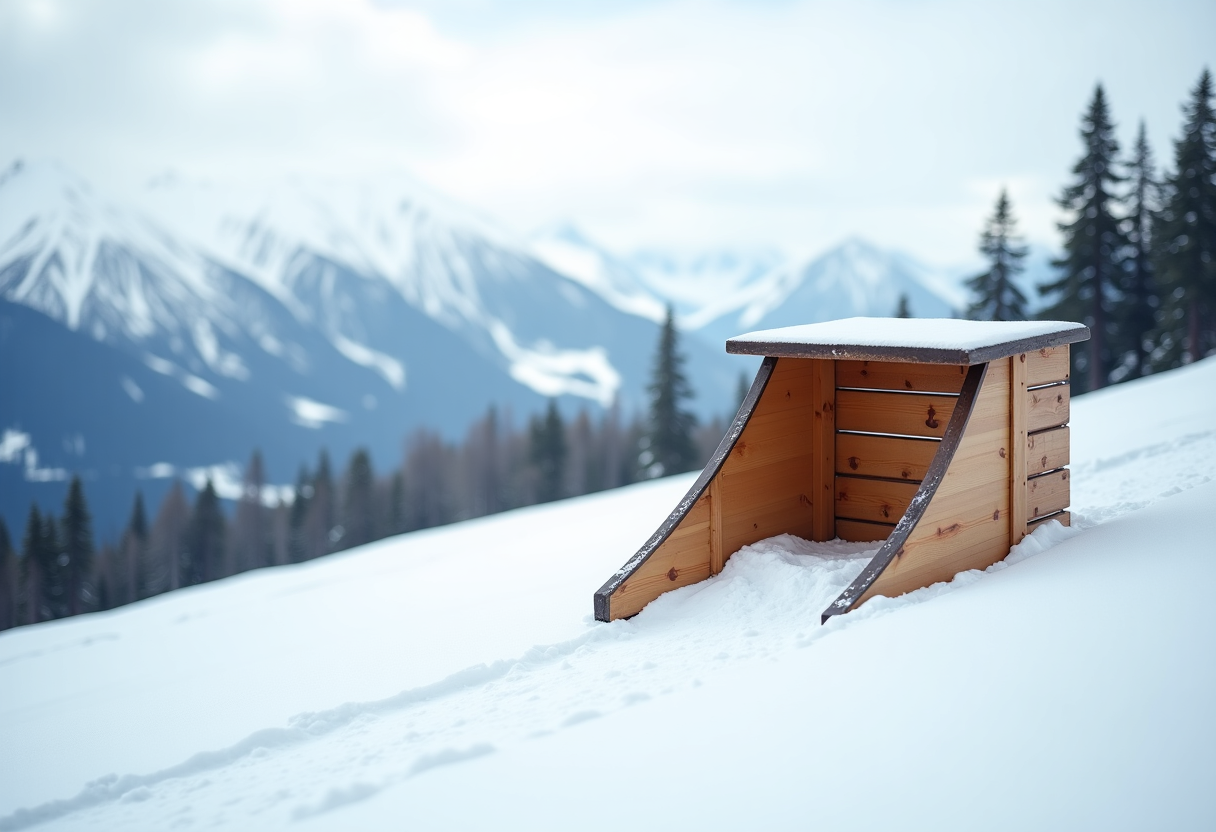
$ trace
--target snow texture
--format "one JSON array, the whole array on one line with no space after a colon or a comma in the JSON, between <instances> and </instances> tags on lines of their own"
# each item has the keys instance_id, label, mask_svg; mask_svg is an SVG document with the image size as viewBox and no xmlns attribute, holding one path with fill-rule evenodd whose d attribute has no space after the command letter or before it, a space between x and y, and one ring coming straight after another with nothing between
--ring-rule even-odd
<instances>
[{"instance_id":1,"label":"snow texture","mask_svg":"<svg viewBox=\"0 0 1216 832\"><path fill-rule=\"evenodd\" d=\"M1082 324L1059 321L1032 321L996 322L925 318L908 319L855 317L840 320L745 333L730 340L776 344L888 348L973 350L1056 333L1085 330Z\"/></svg>"},{"instance_id":2,"label":"snow texture","mask_svg":"<svg viewBox=\"0 0 1216 832\"><path fill-rule=\"evenodd\" d=\"M648 536L694 481L684 476L392 539L300 566L254 572L116 610L0 634L0 829L553 829L650 829L1209 829L1216 826L1216 717L1216 605L1210 513L1216 497L1216 360L1207 362L1076 399L1072 409L1073 525L1045 524L994 567L894 599L877 598L821 627L817 616L865 564L874 544L811 543L785 535L734 553L720 576L664 594L632 620L599 624L590 617L591 592Z\"/></svg>"}]
</instances>

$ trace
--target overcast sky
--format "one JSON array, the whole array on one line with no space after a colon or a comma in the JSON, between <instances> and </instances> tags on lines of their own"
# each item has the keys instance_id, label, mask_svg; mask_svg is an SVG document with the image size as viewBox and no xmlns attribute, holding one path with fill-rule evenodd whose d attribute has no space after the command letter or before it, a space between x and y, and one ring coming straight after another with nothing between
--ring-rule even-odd
<instances>
[{"instance_id":1,"label":"overcast sky","mask_svg":"<svg viewBox=\"0 0 1216 832\"><path fill-rule=\"evenodd\" d=\"M838 2L497 2L493 0L217 0L213 2L0 0L0 166L15 158L56 158L121 197L165 170L219 181L294 172L363 177L402 169L522 233L568 219L617 249L654 246L676 249L775 246L791 254L813 253L854 234L943 265L973 260L977 234L1002 185L1007 185L1024 231L1035 242L1056 245L1054 202L1079 151L1078 120L1098 81L1104 82L1124 147L1143 117L1159 161L1170 160L1183 102L1205 65L1216 67L1215 2Z\"/></svg>"}]
</instances>

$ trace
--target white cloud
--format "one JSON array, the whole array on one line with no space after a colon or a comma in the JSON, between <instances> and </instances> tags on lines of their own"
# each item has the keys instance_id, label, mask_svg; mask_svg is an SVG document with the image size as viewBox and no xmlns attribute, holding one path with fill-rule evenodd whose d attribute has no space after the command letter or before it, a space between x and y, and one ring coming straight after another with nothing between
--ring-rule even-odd
<instances>
[{"instance_id":1,"label":"white cloud","mask_svg":"<svg viewBox=\"0 0 1216 832\"><path fill-rule=\"evenodd\" d=\"M1160 159L1167 159L1180 119L1178 108L1210 54L1216 6L1201 2L971 4L958 0L906 3L872 0L849 4L692 2L573 4L467 2L377 5L361 0L222 0L188 3L11 0L0 6L0 157L53 154L109 187L141 181L167 167L219 178L298 171L360 176L402 167L522 230L570 217L610 244L697 246L776 243L797 254L857 233L935 261L968 258L1001 184L1008 184L1028 235L1055 242L1053 202L1079 149L1076 124L1097 80L1105 82L1125 144L1143 115Z\"/></svg>"}]
</instances>

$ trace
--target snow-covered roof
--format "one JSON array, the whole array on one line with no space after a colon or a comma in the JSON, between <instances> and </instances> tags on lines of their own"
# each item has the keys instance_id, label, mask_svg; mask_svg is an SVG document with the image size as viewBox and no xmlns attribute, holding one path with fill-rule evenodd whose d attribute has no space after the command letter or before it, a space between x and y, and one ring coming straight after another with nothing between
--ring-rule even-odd
<instances>
[{"instance_id":1,"label":"snow-covered roof","mask_svg":"<svg viewBox=\"0 0 1216 832\"><path fill-rule=\"evenodd\" d=\"M727 339L727 353L784 357L853 359L952 364L976 364L1032 350L1089 340L1089 329L1081 324L1063 321L988 322L952 319L855 318L752 332Z\"/></svg>"}]
</instances>

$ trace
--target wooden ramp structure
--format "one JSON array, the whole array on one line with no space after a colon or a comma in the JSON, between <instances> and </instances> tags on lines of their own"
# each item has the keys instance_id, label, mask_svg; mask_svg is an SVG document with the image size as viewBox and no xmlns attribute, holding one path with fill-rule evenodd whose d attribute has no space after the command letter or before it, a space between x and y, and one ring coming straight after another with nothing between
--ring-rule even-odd
<instances>
[{"instance_id":1,"label":"wooden ramp structure","mask_svg":"<svg viewBox=\"0 0 1216 832\"><path fill-rule=\"evenodd\" d=\"M998 561L1034 527L1051 519L1069 522L1069 344L1089 339L1086 326L1065 322L979 322L950 320L857 318L745 334L727 341L727 352L765 358L725 438L690 490L646 544L594 594L595 618L606 621L633 616L662 593L719 574L732 552L783 532L811 540L882 541L880 549L854 582L822 613L823 622L877 595L896 596Z\"/></svg>"}]
</instances>

